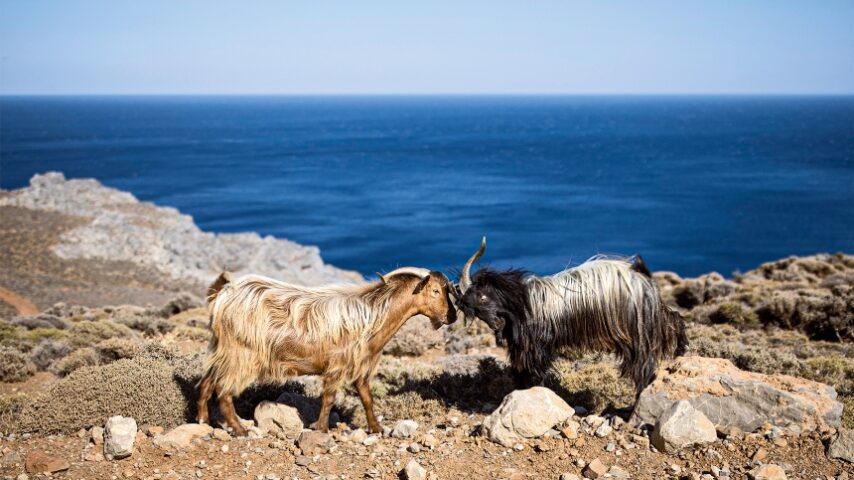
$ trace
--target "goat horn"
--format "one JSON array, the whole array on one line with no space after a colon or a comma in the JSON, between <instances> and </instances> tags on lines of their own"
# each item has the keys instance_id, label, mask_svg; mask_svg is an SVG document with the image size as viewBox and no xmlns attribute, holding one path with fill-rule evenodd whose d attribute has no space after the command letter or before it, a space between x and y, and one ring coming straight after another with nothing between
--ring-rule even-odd
<instances>
[{"instance_id":1,"label":"goat horn","mask_svg":"<svg viewBox=\"0 0 854 480\"><path fill-rule=\"evenodd\" d=\"M460 290L463 295L471 285L470 269L475 262L477 262L484 252L486 247L486 237L484 236L479 248L469 259L462 270L460 280Z\"/></svg>"},{"instance_id":2,"label":"goat horn","mask_svg":"<svg viewBox=\"0 0 854 480\"><path fill-rule=\"evenodd\" d=\"M389 278L390 278L396 275L405 274L412 274L418 276L419 278L423 278L431 274L429 269L414 267L402 267L380 276L383 282L387 282Z\"/></svg>"}]
</instances>

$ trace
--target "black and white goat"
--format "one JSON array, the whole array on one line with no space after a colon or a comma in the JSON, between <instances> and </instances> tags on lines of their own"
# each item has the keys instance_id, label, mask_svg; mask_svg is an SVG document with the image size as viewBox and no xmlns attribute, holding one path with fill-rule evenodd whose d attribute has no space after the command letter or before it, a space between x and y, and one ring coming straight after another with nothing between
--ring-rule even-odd
<instances>
[{"instance_id":1,"label":"black and white goat","mask_svg":"<svg viewBox=\"0 0 854 480\"><path fill-rule=\"evenodd\" d=\"M485 236L480 247L468 261L461 272L457 305L467 318L480 318L507 343L514 378L519 389L541 384L559 348L570 347L585 351L613 352L622 359L622 374L633 379L638 393L652 381L660 360L684 354L687 344L684 322L680 315L663 303L657 286L641 257L621 258L595 257L576 267L545 277L532 276L523 270L499 270L481 268L472 276L470 269L485 251L486 241Z\"/></svg>"}]
</instances>

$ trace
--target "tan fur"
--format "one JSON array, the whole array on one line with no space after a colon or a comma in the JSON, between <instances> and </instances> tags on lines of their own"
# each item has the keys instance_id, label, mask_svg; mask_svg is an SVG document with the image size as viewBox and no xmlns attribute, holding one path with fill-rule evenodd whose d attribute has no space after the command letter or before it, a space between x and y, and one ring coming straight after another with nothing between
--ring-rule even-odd
<instances>
[{"instance_id":1,"label":"tan fur","mask_svg":"<svg viewBox=\"0 0 854 480\"><path fill-rule=\"evenodd\" d=\"M366 409L372 402L363 395L384 346L408 318L420 313L429 316L436 328L447 322L451 310L448 303L447 280L441 273L406 268L384 275L380 281L367 285L334 285L312 288L293 285L261 276L249 275L230 283L224 274L212 285L209 294L212 336L205 374L201 383L199 421L207 421L206 400L215 388L222 409L233 411L230 398L239 394L254 382L279 383L294 375L318 374L324 379L324 399L316 428L326 430L325 418L334 393L344 385L356 383ZM243 430L229 412L223 412L230 426L241 434ZM372 412L367 412L371 429L379 428Z\"/></svg>"}]
</instances>

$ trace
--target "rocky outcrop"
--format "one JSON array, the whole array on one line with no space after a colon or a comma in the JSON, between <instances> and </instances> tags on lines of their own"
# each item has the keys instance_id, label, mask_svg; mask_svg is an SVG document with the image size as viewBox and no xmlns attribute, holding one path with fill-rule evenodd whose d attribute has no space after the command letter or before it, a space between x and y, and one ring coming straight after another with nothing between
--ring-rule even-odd
<instances>
[{"instance_id":1,"label":"rocky outcrop","mask_svg":"<svg viewBox=\"0 0 854 480\"><path fill-rule=\"evenodd\" d=\"M497 410L484 420L483 425L484 432L489 439L504 446L509 447L524 439L539 437L543 435L552 428L569 420L574 414L574 409L552 391L543 387L534 387L530 389L513 391L506 396Z\"/></svg>"},{"instance_id":2,"label":"rocky outcrop","mask_svg":"<svg viewBox=\"0 0 854 480\"><path fill-rule=\"evenodd\" d=\"M842 404L836 401L837 393L832 387L817 382L784 375L766 375L739 370L729 360L698 357L681 357L659 371L656 380L642 392L632 417L634 424L654 424L671 405L680 400L686 400L694 408L702 412L718 429L737 428L745 432L752 432L767 422L792 434L838 427L841 422Z\"/></svg>"},{"instance_id":3,"label":"rocky outcrop","mask_svg":"<svg viewBox=\"0 0 854 480\"><path fill-rule=\"evenodd\" d=\"M67 215L86 218L86 222L62 235L59 242L52 247L52 252L62 259L97 259L128 262L143 267L151 267L170 277L195 285L207 285L220 271L227 270L239 275L252 272L300 284L313 285L332 282L354 282L363 279L359 274L338 269L323 263L318 249L270 236L262 237L255 233L215 234L201 231L190 216L169 207L161 207L145 202L139 202L132 194L104 186L94 179L68 180L61 173L51 172L31 178L29 187L4 193L0 198L0 205L57 212Z\"/></svg>"}]
</instances>

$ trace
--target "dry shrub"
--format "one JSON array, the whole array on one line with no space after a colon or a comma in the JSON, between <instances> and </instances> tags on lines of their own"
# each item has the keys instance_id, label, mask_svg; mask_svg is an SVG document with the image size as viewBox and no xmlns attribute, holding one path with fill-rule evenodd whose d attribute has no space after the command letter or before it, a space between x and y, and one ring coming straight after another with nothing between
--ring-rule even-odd
<instances>
[{"instance_id":1,"label":"dry shrub","mask_svg":"<svg viewBox=\"0 0 854 480\"><path fill-rule=\"evenodd\" d=\"M28 357L19 351L5 347L0 347L0 381L5 382L19 382L27 379L36 373L37 369L36 365L32 363Z\"/></svg>"},{"instance_id":2,"label":"dry shrub","mask_svg":"<svg viewBox=\"0 0 854 480\"><path fill-rule=\"evenodd\" d=\"M190 326L180 325L174 329L174 333L177 338L202 342L208 342L212 335L210 330L206 328L192 327Z\"/></svg>"},{"instance_id":3,"label":"dry shrub","mask_svg":"<svg viewBox=\"0 0 854 480\"><path fill-rule=\"evenodd\" d=\"M446 408L440 400L432 398L425 398L412 391L375 400L375 414L384 416L384 424L405 419L412 419L423 422L432 422L444 415ZM345 408L351 416L351 420L355 425L367 426L364 410L357 402L355 398L351 398L349 408Z\"/></svg>"},{"instance_id":4,"label":"dry shrub","mask_svg":"<svg viewBox=\"0 0 854 480\"><path fill-rule=\"evenodd\" d=\"M449 354L465 354L472 350L495 347L496 345L495 335L489 327L484 322L476 320L468 322L462 319L451 326L446 327L444 335L445 339L445 351Z\"/></svg>"},{"instance_id":5,"label":"dry shrub","mask_svg":"<svg viewBox=\"0 0 854 480\"><path fill-rule=\"evenodd\" d=\"M709 322L717 324L732 324L740 326L759 326L759 318L756 313L740 304L735 302L724 302L717 307L713 312L709 314Z\"/></svg>"},{"instance_id":6,"label":"dry shrub","mask_svg":"<svg viewBox=\"0 0 854 480\"><path fill-rule=\"evenodd\" d=\"M392 338L384 349L384 353L400 356L417 356L422 354L428 350L439 346L444 343L443 335L441 331L433 329L429 319L424 316L419 315L408 320Z\"/></svg>"},{"instance_id":7,"label":"dry shrub","mask_svg":"<svg viewBox=\"0 0 854 480\"><path fill-rule=\"evenodd\" d=\"M133 340L126 338L111 338L99 342L94 348L98 354L102 363L106 364L117 360L135 357L139 353L141 348L139 344Z\"/></svg>"},{"instance_id":8,"label":"dry shrub","mask_svg":"<svg viewBox=\"0 0 854 480\"><path fill-rule=\"evenodd\" d=\"M54 315L44 313L34 316L19 316L13 319L11 323L13 325L23 327L29 330L40 328L50 328L65 329L69 327L66 322L60 318Z\"/></svg>"},{"instance_id":9,"label":"dry shrub","mask_svg":"<svg viewBox=\"0 0 854 480\"><path fill-rule=\"evenodd\" d=\"M47 389L21 411L17 424L18 431L43 433L58 432L71 432L78 429L103 424L110 415L121 415L134 417L139 424L161 425L168 428L185 422L193 413L191 409L196 382L201 365L197 357L184 357L172 354L170 363L161 358L171 354L165 349L155 350L155 358L150 358L147 350L133 359L122 359L108 365L80 368Z\"/></svg>"},{"instance_id":10,"label":"dry shrub","mask_svg":"<svg viewBox=\"0 0 854 480\"><path fill-rule=\"evenodd\" d=\"M196 327L207 328L210 322L209 318L209 314L206 307L199 307L190 309L169 317L170 322L177 325L184 325L192 327Z\"/></svg>"},{"instance_id":11,"label":"dry shrub","mask_svg":"<svg viewBox=\"0 0 854 480\"><path fill-rule=\"evenodd\" d=\"M570 362L560 360L553 366L553 388L571 405L580 405L592 412L601 412L607 409L624 408L632 405L635 397L635 390L630 381L621 377L619 370L611 363L597 363L579 366L575 366Z\"/></svg>"},{"instance_id":12,"label":"dry shrub","mask_svg":"<svg viewBox=\"0 0 854 480\"><path fill-rule=\"evenodd\" d=\"M39 370L46 370L56 361L63 358L72 352L74 349L65 342L49 339L43 339L30 353L30 360L37 366Z\"/></svg>"},{"instance_id":13,"label":"dry shrub","mask_svg":"<svg viewBox=\"0 0 854 480\"><path fill-rule=\"evenodd\" d=\"M0 395L0 433L11 433L17 431L19 427L20 414L30 400L25 394L19 393L10 395Z\"/></svg>"},{"instance_id":14,"label":"dry shrub","mask_svg":"<svg viewBox=\"0 0 854 480\"><path fill-rule=\"evenodd\" d=\"M74 351L68 355L54 363L49 370L57 375L63 377L81 368L98 365L100 364L100 355L92 348L86 347Z\"/></svg>"},{"instance_id":15,"label":"dry shrub","mask_svg":"<svg viewBox=\"0 0 854 480\"><path fill-rule=\"evenodd\" d=\"M69 330L69 340L73 345L82 346L89 346L110 338L119 337L128 337L133 336L132 330L124 325L118 324L108 320L94 321L84 321L76 322Z\"/></svg>"},{"instance_id":16,"label":"dry shrub","mask_svg":"<svg viewBox=\"0 0 854 480\"><path fill-rule=\"evenodd\" d=\"M176 325L172 322L161 317L145 314L133 314L131 315L123 315L115 317L112 321L150 336L166 334L172 331Z\"/></svg>"}]
</instances>

